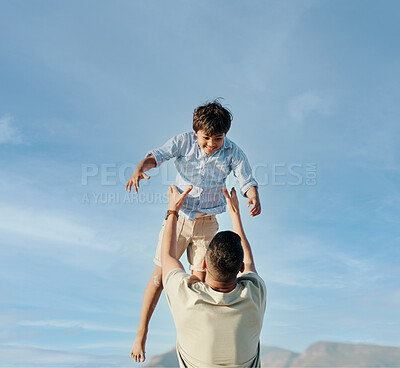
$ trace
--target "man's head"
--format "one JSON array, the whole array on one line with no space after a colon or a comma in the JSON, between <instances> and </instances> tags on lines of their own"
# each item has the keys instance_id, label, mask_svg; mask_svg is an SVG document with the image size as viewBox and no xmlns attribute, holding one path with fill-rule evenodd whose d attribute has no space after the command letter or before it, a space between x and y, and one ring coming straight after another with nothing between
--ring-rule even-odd
<instances>
[{"instance_id":1,"label":"man's head","mask_svg":"<svg viewBox=\"0 0 400 368\"><path fill-rule=\"evenodd\" d=\"M217 101L216 99L214 102L203 105L195 109L193 116L193 128L197 137L198 144L207 154L211 154L218 150L222 145L226 134L231 127L232 114Z\"/></svg>"},{"instance_id":2,"label":"man's head","mask_svg":"<svg viewBox=\"0 0 400 368\"><path fill-rule=\"evenodd\" d=\"M211 274L214 279L221 282L227 282L235 279L238 273L242 269L244 255L240 236L231 231L224 231L216 234L210 243L205 257L207 272Z\"/></svg>"}]
</instances>

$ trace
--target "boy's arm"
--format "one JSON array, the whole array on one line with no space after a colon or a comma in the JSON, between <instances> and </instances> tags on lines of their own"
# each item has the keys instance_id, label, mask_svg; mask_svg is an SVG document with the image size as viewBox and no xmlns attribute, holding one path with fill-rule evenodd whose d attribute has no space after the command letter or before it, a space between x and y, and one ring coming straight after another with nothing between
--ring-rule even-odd
<instances>
[{"instance_id":1,"label":"boy's arm","mask_svg":"<svg viewBox=\"0 0 400 368\"><path fill-rule=\"evenodd\" d=\"M241 220L239 208L239 204L235 189L232 188L230 196L226 188L223 188L223 193L226 198L228 211L232 220L233 232L237 233L240 236L244 254L244 272L249 271L257 273L251 248L246 236L244 230Z\"/></svg>"},{"instance_id":2,"label":"boy's arm","mask_svg":"<svg viewBox=\"0 0 400 368\"><path fill-rule=\"evenodd\" d=\"M161 147L148 152L145 159L142 160L137 167L128 182L125 189L130 191L133 184L135 191L138 194L139 182L142 178L149 179L151 178L143 172L147 171L152 168L160 166L164 162L174 157L179 157L182 151L188 144L189 136L187 133L183 133L174 137L170 139Z\"/></svg>"},{"instance_id":3,"label":"boy's arm","mask_svg":"<svg viewBox=\"0 0 400 368\"><path fill-rule=\"evenodd\" d=\"M178 216L174 214L171 214L167 217L162 240L161 253L162 279L164 284L165 278L170 271L176 268L185 269L181 263L177 258L176 254L177 242L176 232L177 218ZM168 195L168 209L175 212L177 214L181 208L186 197L193 187L189 186L183 193L179 192L175 185L173 185L169 188Z\"/></svg>"},{"instance_id":4,"label":"boy's arm","mask_svg":"<svg viewBox=\"0 0 400 368\"><path fill-rule=\"evenodd\" d=\"M246 156L242 150L234 143L232 154L232 159L231 163L234 174L239 183L242 195L247 197L249 199L248 204L248 208L251 204L252 206L249 213L251 217L259 215L261 212L261 206L257 188L258 184L252 175L251 167Z\"/></svg>"},{"instance_id":5,"label":"boy's arm","mask_svg":"<svg viewBox=\"0 0 400 368\"><path fill-rule=\"evenodd\" d=\"M134 189L136 193L138 193L139 185L139 181L143 179L144 178L148 180L151 177L144 173L144 172L156 167L156 160L154 156L155 155L149 155L138 164L131 177L127 182L125 190L128 190L130 193L132 185L134 185Z\"/></svg>"}]
</instances>

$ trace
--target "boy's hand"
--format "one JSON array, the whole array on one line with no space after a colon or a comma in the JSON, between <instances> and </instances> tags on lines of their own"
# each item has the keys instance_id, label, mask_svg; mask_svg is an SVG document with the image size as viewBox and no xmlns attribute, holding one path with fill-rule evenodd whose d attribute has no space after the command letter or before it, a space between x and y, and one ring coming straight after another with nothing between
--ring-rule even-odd
<instances>
[{"instance_id":1,"label":"boy's hand","mask_svg":"<svg viewBox=\"0 0 400 368\"><path fill-rule=\"evenodd\" d=\"M129 194L131 191L132 184L134 187L134 189L136 194L138 193L139 185L139 181L143 179L149 179L151 178L140 169L136 168L130 179L127 182L125 190L128 190Z\"/></svg>"},{"instance_id":2,"label":"boy's hand","mask_svg":"<svg viewBox=\"0 0 400 368\"><path fill-rule=\"evenodd\" d=\"M168 209L170 210L179 211L183 205L185 199L189 192L192 190L193 186L191 185L182 193L180 193L175 185L171 185L169 188L168 195Z\"/></svg>"},{"instance_id":3,"label":"boy's hand","mask_svg":"<svg viewBox=\"0 0 400 368\"><path fill-rule=\"evenodd\" d=\"M249 213L251 217L253 217L259 215L261 212L261 206L260 201L258 196L255 197L251 198L250 198L247 204L247 208L248 207L251 205L253 205Z\"/></svg>"},{"instance_id":4,"label":"boy's hand","mask_svg":"<svg viewBox=\"0 0 400 368\"><path fill-rule=\"evenodd\" d=\"M223 190L223 193L227 201L227 207L228 211L231 215L235 214L239 214L240 216L239 203L237 196L236 191L233 187L231 190L230 196L226 187L225 187L221 190Z\"/></svg>"},{"instance_id":5,"label":"boy's hand","mask_svg":"<svg viewBox=\"0 0 400 368\"><path fill-rule=\"evenodd\" d=\"M252 207L249 212L250 216L253 217L259 215L261 212L261 205L259 197L258 190L256 186L252 186L254 187L249 188L245 194L245 195L249 200L247 204L247 208L251 205L253 206Z\"/></svg>"}]
</instances>

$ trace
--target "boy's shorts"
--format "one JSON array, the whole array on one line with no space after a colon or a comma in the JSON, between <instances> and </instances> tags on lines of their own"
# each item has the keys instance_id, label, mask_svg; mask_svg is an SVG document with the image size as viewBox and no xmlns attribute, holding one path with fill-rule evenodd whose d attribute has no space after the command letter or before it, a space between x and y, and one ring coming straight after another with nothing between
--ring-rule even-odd
<instances>
[{"instance_id":1,"label":"boy's shorts","mask_svg":"<svg viewBox=\"0 0 400 368\"><path fill-rule=\"evenodd\" d=\"M187 257L190 265L190 269L194 271L203 271L203 262L209 244L218 230L219 225L216 219L216 216L198 212L195 219L191 221L179 216L177 223L177 258L179 259L187 248ZM166 221L164 219L160 233L155 256L153 260L156 265L161 267L161 244Z\"/></svg>"}]
</instances>

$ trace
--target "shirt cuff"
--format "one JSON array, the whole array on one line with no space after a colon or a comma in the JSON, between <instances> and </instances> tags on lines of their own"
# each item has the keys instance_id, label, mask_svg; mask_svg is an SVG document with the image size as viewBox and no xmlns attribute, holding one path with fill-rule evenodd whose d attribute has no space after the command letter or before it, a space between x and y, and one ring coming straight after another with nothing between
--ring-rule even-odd
<instances>
[{"instance_id":1,"label":"shirt cuff","mask_svg":"<svg viewBox=\"0 0 400 368\"><path fill-rule=\"evenodd\" d=\"M251 187L255 187L258 188L258 183L253 179L252 179L240 188L241 192L242 195L245 196L245 194Z\"/></svg>"},{"instance_id":2,"label":"shirt cuff","mask_svg":"<svg viewBox=\"0 0 400 368\"><path fill-rule=\"evenodd\" d=\"M155 158L156 163L156 167L158 167L164 162L162 154L157 150L152 150L147 153L145 157L147 157L151 155L153 155Z\"/></svg>"}]
</instances>

